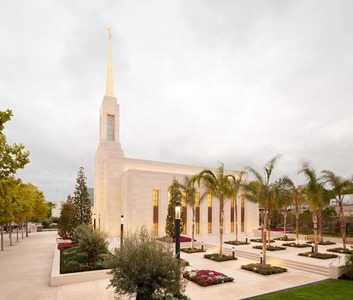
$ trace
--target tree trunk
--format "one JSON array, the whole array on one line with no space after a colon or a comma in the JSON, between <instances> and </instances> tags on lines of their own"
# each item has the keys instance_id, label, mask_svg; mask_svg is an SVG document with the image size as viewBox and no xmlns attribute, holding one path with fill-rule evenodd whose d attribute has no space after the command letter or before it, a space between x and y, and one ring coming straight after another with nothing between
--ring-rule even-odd
<instances>
[{"instance_id":1,"label":"tree trunk","mask_svg":"<svg viewBox=\"0 0 353 300\"><path fill-rule=\"evenodd\" d=\"M3 242L3 226L4 225L0 224L1 230L0 229L1 233L1 251L5 250L4 249Z\"/></svg>"},{"instance_id":2,"label":"tree trunk","mask_svg":"<svg viewBox=\"0 0 353 300\"><path fill-rule=\"evenodd\" d=\"M323 226L322 217L322 211L321 208L318 212L318 222L319 228L318 227L319 234L318 232L319 236L318 242L323 242L322 230Z\"/></svg>"},{"instance_id":3,"label":"tree trunk","mask_svg":"<svg viewBox=\"0 0 353 300\"><path fill-rule=\"evenodd\" d=\"M287 240L287 234L286 232L287 228L286 230L287 225L286 227L287 223L287 207L284 207L283 217L283 221L284 231L283 230L284 235L283 239L286 240Z\"/></svg>"},{"instance_id":4,"label":"tree trunk","mask_svg":"<svg viewBox=\"0 0 353 300\"><path fill-rule=\"evenodd\" d=\"M19 229L20 223L17 223L17 228L16 233L17 235L16 240L18 243L19 239Z\"/></svg>"},{"instance_id":5,"label":"tree trunk","mask_svg":"<svg viewBox=\"0 0 353 300\"><path fill-rule=\"evenodd\" d=\"M21 222L21 232L22 240L24 237L24 224L25 223Z\"/></svg>"},{"instance_id":6,"label":"tree trunk","mask_svg":"<svg viewBox=\"0 0 353 300\"><path fill-rule=\"evenodd\" d=\"M9 225L10 224L9 234L10 246L13 246L12 241L12 224L10 221Z\"/></svg>"},{"instance_id":7,"label":"tree trunk","mask_svg":"<svg viewBox=\"0 0 353 300\"><path fill-rule=\"evenodd\" d=\"M195 204L192 208L192 234L191 245L191 249L195 248L194 247L194 243L195 227L195 219L196 213Z\"/></svg>"},{"instance_id":8,"label":"tree trunk","mask_svg":"<svg viewBox=\"0 0 353 300\"><path fill-rule=\"evenodd\" d=\"M343 211L343 204L341 200L341 198L339 202L338 200L339 208L339 217L342 241L343 245L343 249L346 250L346 228L344 216Z\"/></svg>"},{"instance_id":9,"label":"tree trunk","mask_svg":"<svg viewBox=\"0 0 353 300\"><path fill-rule=\"evenodd\" d=\"M318 251L318 229L317 227L318 223L317 225L318 217L318 212L317 210L313 210L312 216L313 220L314 232L314 251L317 255Z\"/></svg>"},{"instance_id":10,"label":"tree trunk","mask_svg":"<svg viewBox=\"0 0 353 300\"><path fill-rule=\"evenodd\" d=\"M262 267L266 267L266 229L268 226L268 221L267 219L268 215L267 208L266 208L263 216L264 226L262 238L263 243L262 244Z\"/></svg>"},{"instance_id":11,"label":"tree trunk","mask_svg":"<svg viewBox=\"0 0 353 300\"><path fill-rule=\"evenodd\" d=\"M299 240L299 207L297 204L295 210L296 226L296 244L298 244Z\"/></svg>"},{"instance_id":12,"label":"tree trunk","mask_svg":"<svg viewBox=\"0 0 353 300\"><path fill-rule=\"evenodd\" d=\"M235 227L236 237L236 241L238 241L238 214L237 203L237 199L235 196L234 203L235 201L234 206L235 222Z\"/></svg>"},{"instance_id":13,"label":"tree trunk","mask_svg":"<svg viewBox=\"0 0 353 300\"><path fill-rule=\"evenodd\" d=\"M220 207L219 224L219 231L220 235L219 242L219 257L222 257L223 249L223 226L224 208L224 202L223 195L221 195L219 200L220 202Z\"/></svg>"},{"instance_id":14,"label":"tree trunk","mask_svg":"<svg viewBox=\"0 0 353 300\"><path fill-rule=\"evenodd\" d=\"M267 221L267 225L268 237L267 237L268 239L267 244L268 242L268 247L270 247L271 243L270 245L271 241L271 229L270 231L271 227L270 229L271 221L271 215L272 214L268 213ZM265 239L266 241L266 238Z\"/></svg>"},{"instance_id":15,"label":"tree trunk","mask_svg":"<svg viewBox=\"0 0 353 300\"><path fill-rule=\"evenodd\" d=\"M25 222L26 232L26 237L28 237L28 222Z\"/></svg>"}]
</instances>

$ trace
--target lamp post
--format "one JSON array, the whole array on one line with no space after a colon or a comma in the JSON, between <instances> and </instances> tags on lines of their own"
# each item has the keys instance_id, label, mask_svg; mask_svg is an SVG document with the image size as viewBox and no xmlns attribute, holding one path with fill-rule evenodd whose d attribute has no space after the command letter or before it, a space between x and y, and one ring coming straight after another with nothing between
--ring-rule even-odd
<instances>
[{"instance_id":1,"label":"lamp post","mask_svg":"<svg viewBox=\"0 0 353 300\"><path fill-rule=\"evenodd\" d=\"M180 229L181 211L181 204L178 200L176 203L175 210L175 253L178 260L179 263L180 257Z\"/></svg>"},{"instance_id":2,"label":"lamp post","mask_svg":"<svg viewBox=\"0 0 353 300\"><path fill-rule=\"evenodd\" d=\"M124 215L121 215L121 228L120 243L120 248L124 247L123 246L123 237L124 221Z\"/></svg>"},{"instance_id":3,"label":"lamp post","mask_svg":"<svg viewBox=\"0 0 353 300\"><path fill-rule=\"evenodd\" d=\"M94 212L94 227L93 225L95 231L96 229L96 215Z\"/></svg>"}]
</instances>

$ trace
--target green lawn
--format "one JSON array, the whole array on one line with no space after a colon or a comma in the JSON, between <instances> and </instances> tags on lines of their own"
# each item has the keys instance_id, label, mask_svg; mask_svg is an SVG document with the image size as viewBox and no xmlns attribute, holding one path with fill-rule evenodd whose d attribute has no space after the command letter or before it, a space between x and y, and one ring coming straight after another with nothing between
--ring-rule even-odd
<instances>
[{"instance_id":1,"label":"green lawn","mask_svg":"<svg viewBox=\"0 0 353 300\"><path fill-rule=\"evenodd\" d=\"M298 288L261 297L257 298L258 299L307 299L305 300L318 299L338 300L340 299L344 300L353 299L353 281L343 280L335 280L331 279L326 281L315 284L309 285L304 287Z\"/></svg>"}]
</instances>

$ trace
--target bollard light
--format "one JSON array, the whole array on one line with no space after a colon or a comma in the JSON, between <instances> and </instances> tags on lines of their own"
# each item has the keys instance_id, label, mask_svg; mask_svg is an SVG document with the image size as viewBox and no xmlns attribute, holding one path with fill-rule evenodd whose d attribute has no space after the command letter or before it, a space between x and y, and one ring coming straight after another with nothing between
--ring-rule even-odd
<instances>
[{"instance_id":1,"label":"bollard light","mask_svg":"<svg viewBox=\"0 0 353 300\"><path fill-rule=\"evenodd\" d=\"M180 230L181 212L181 202L177 201L176 203L175 210L175 252L178 262L180 261Z\"/></svg>"},{"instance_id":2,"label":"bollard light","mask_svg":"<svg viewBox=\"0 0 353 300\"><path fill-rule=\"evenodd\" d=\"M121 227L120 242L120 247L122 250L123 244L123 238L124 222L124 215L121 215Z\"/></svg>"},{"instance_id":3,"label":"bollard light","mask_svg":"<svg viewBox=\"0 0 353 300\"><path fill-rule=\"evenodd\" d=\"M94 225L93 226L95 231L96 229L96 215L94 212Z\"/></svg>"}]
</instances>

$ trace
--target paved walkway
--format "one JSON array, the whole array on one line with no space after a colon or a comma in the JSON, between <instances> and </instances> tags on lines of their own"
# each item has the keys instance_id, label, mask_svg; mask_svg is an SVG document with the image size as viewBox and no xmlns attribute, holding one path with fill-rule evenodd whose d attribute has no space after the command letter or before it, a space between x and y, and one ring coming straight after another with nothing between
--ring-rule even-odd
<instances>
[{"instance_id":1,"label":"paved walkway","mask_svg":"<svg viewBox=\"0 0 353 300\"><path fill-rule=\"evenodd\" d=\"M93 300L114 299L114 292L112 288L107 289L110 280L99 280L87 283L73 284L57 287L49 287L49 283L54 250L57 236L56 232L41 232L39 233L31 233L29 237L13 242L14 246L9 246L9 241L6 234L5 241L5 250L0 252L0 300L24 299L29 300L53 299L60 300L73 300L78 299ZM227 300L250 298L259 295L327 279L327 277L307 272L291 269L285 273L268 276L264 276L240 269L240 265L255 261L242 258L236 261L219 263L203 259L203 253L191 254L182 253L181 257L189 261L191 265L188 269L211 269L225 274L234 278L235 282L203 288L189 281L185 293L193 300L201 299L206 300L222 299ZM218 236L208 236L203 238L204 244L218 245ZM225 236L224 240L234 240L234 236ZM243 250L247 247L249 251L256 251L250 246L242 246ZM287 249L278 255L286 255L285 251L293 249ZM303 259L298 257L295 259Z\"/></svg>"}]
</instances>

